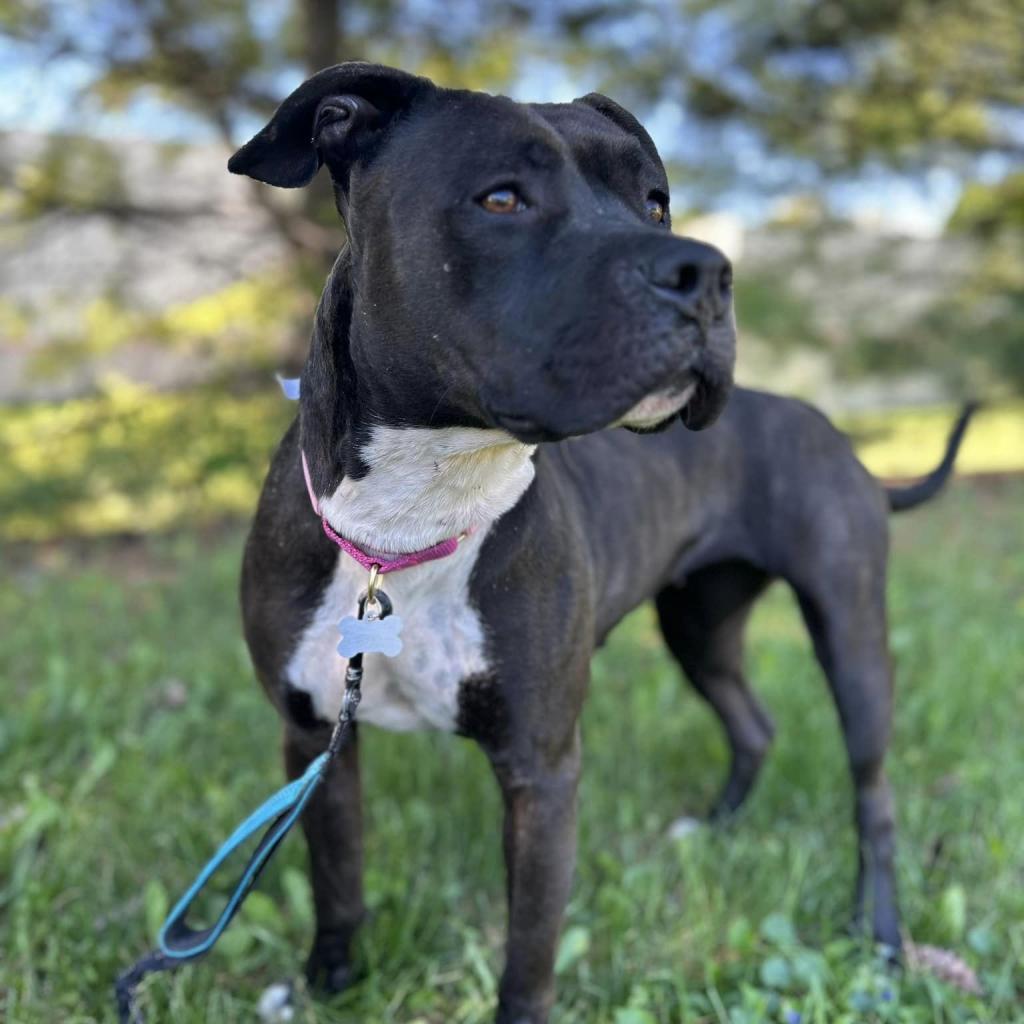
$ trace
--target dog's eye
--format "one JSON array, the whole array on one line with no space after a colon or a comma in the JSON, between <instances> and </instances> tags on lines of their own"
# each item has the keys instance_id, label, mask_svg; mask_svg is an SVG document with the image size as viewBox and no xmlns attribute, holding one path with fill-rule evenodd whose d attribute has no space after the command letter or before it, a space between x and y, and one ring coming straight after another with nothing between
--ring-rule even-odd
<instances>
[{"instance_id":1,"label":"dog's eye","mask_svg":"<svg viewBox=\"0 0 1024 1024\"><path fill-rule=\"evenodd\" d=\"M509 187L503 187L489 192L478 200L481 206L490 213L501 214L513 214L522 212L526 209L527 205L520 194L513 188Z\"/></svg>"},{"instance_id":2,"label":"dog's eye","mask_svg":"<svg viewBox=\"0 0 1024 1024\"><path fill-rule=\"evenodd\" d=\"M649 219L656 223L664 223L667 211L667 201L656 195L650 195L646 201L646 212Z\"/></svg>"}]
</instances>

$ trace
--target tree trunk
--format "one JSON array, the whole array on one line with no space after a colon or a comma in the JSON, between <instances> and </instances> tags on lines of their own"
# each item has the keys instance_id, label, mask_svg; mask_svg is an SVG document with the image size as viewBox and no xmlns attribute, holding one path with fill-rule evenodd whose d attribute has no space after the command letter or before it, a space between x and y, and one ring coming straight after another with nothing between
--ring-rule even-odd
<instances>
[{"instance_id":1,"label":"tree trunk","mask_svg":"<svg viewBox=\"0 0 1024 1024\"><path fill-rule=\"evenodd\" d=\"M345 239L345 231L335 207L330 177L323 169L303 192L301 210L276 204L266 189L259 188L256 194L294 250L301 278L318 293ZM308 75L344 60L342 18L343 0L298 0L297 11L301 19L302 58ZM289 339L282 369L286 374L295 375L301 370L307 354L309 342L308 324L302 324Z\"/></svg>"},{"instance_id":2,"label":"tree trunk","mask_svg":"<svg viewBox=\"0 0 1024 1024\"><path fill-rule=\"evenodd\" d=\"M312 74L323 68L339 62L342 58L341 0L301 0L304 20L306 66L308 73Z\"/></svg>"},{"instance_id":3,"label":"tree trunk","mask_svg":"<svg viewBox=\"0 0 1024 1024\"><path fill-rule=\"evenodd\" d=\"M300 0L303 20L305 63L309 75L343 60L342 0ZM345 238L339 225L329 176L323 171L306 190L304 198L304 212L308 218L322 225L329 226L335 238L324 255L328 268Z\"/></svg>"}]
</instances>

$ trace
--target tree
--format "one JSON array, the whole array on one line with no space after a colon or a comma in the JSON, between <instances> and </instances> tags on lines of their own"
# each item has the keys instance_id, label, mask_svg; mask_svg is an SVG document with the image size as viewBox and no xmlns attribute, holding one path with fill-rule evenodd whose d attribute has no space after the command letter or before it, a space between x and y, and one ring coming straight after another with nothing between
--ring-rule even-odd
<instances>
[{"instance_id":1,"label":"tree","mask_svg":"<svg viewBox=\"0 0 1024 1024\"><path fill-rule=\"evenodd\" d=\"M643 109L673 105L687 127L676 154L682 155L691 188L708 197L742 179L763 191L819 188L827 180L854 177L870 167L914 176L939 166L954 173L966 189L950 227L951 241L971 243L977 256L961 284L899 338L864 339L857 360L862 366L941 366L958 388L985 391L1024 386L1024 217L1021 213L1021 176L1012 174L1024 161L1024 0L678 0L667 7L637 0L613 5L596 3L562 21L576 60L601 71L606 88ZM977 183L980 174L1006 178L995 186Z\"/></svg>"},{"instance_id":2,"label":"tree","mask_svg":"<svg viewBox=\"0 0 1024 1024\"><path fill-rule=\"evenodd\" d=\"M815 189L828 179L851 178L874 166L913 175L941 165L968 185L982 173L1009 173L1024 157L1024 0L545 0L462 0L454 16L448 4L371 0L300 0L277 6L242 0L96 0L85 13L75 5L0 0L0 16L8 32L36 53L41 65L73 55L88 60L96 71L82 97L110 109L154 93L234 147L263 122L283 95L306 74L339 59L362 58L397 64L446 84L502 91L517 81L531 60L562 69L581 91L600 88L662 124L679 123L682 130L657 133L678 184L677 207L706 202L738 184L763 193ZM266 209L315 288L342 238L325 177L297 203L253 183L253 197ZM1011 254L1023 248L1024 228L1008 223L998 245ZM980 272L965 290L977 301L1003 277ZM34 194L58 202L61 188L42 177ZM1012 344L1018 323L1014 311L1001 334ZM991 247L996 241L971 229L978 244Z\"/></svg>"},{"instance_id":3,"label":"tree","mask_svg":"<svg viewBox=\"0 0 1024 1024\"><path fill-rule=\"evenodd\" d=\"M514 76L516 51L515 14L473 19L472 46L466 46L466 29L455 29L443 10L433 7L413 10L395 0L300 0L279 6L254 4L245 0L99 0L84 11L73 5L15 0L0 7L0 25L32 52L39 67L74 56L88 61L96 71L79 99L99 103L103 109L124 108L141 95L155 96L214 131L227 146L234 147L268 118L287 90L318 69L345 59L389 59L443 77L448 84L500 87ZM319 264L336 253L342 238L327 180L306 191L299 208L253 182L253 193L297 254L311 256Z\"/></svg>"},{"instance_id":4,"label":"tree","mask_svg":"<svg viewBox=\"0 0 1024 1024\"><path fill-rule=\"evenodd\" d=\"M215 135L231 150L262 126L287 92L313 71L345 59L381 60L426 73L449 85L500 88L514 78L522 46L518 34L519 16L513 12L489 14L483 4L472 17L452 20L443 6L402 4L397 0L303 0L281 5L256 4L245 0L97 0L86 7L24 0L0 0L0 26L42 74L61 60L90 66L92 74L75 101L77 111L124 109L138 99L157 97L175 117L191 119L195 135ZM181 216L180 206L162 212L157 201L144 209L132 207L119 178L116 147L77 132L84 116L71 127L72 134L54 138L31 167L19 168L15 212L27 220L54 209L126 217ZM344 241L328 177L320 174L311 187L289 196L248 180L246 184L294 255L286 271L297 286L318 294L326 271ZM299 365L306 347L305 326L294 333L287 362ZM87 356L96 346L73 341L59 349L70 358Z\"/></svg>"},{"instance_id":5,"label":"tree","mask_svg":"<svg viewBox=\"0 0 1024 1024\"><path fill-rule=\"evenodd\" d=\"M970 178L979 158L998 154L1011 161L1024 157L1024 75L1024 0L680 0L667 6L637 0L616 4L596 4L563 17L561 25L577 60L604 70L604 82L639 105L676 104L697 128L739 132L764 151L805 160L809 169L828 175L856 172L872 160L904 171L917 171L941 162ZM757 176L761 170L753 160L745 169Z\"/></svg>"}]
</instances>

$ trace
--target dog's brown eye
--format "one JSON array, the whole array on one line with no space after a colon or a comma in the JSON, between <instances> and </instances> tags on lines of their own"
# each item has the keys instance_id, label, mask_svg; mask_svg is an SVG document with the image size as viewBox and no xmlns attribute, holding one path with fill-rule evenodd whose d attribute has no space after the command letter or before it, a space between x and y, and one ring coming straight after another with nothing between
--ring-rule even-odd
<instances>
[{"instance_id":1,"label":"dog's brown eye","mask_svg":"<svg viewBox=\"0 0 1024 1024\"><path fill-rule=\"evenodd\" d=\"M656 223L664 223L666 212L665 204L657 198L652 196L646 200L646 211L649 218Z\"/></svg>"},{"instance_id":2,"label":"dog's brown eye","mask_svg":"<svg viewBox=\"0 0 1024 1024\"><path fill-rule=\"evenodd\" d=\"M514 188L500 188L490 192L479 200L481 206L490 213L501 214L512 214L521 212L526 209L526 203Z\"/></svg>"}]
</instances>

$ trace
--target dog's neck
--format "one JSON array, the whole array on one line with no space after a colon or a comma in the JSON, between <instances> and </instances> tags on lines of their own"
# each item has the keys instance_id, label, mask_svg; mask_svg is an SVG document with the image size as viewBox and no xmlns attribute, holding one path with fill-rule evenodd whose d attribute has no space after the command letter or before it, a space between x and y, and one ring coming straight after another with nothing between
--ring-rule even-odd
<instances>
[{"instance_id":1,"label":"dog's neck","mask_svg":"<svg viewBox=\"0 0 1024 1024\"><path fill-rule=\"evenodd\" d=\"M311 485L323 515L338 534L372 554L402 554L417 551L468 531L482 530L515 504L533 479L532 449L502 430L465 427L420 427L387 425L387 403L373 386L383 382L360 379L351 358L350 335L352 324L352 259L347 246L339 255L318 306L310 351L301 383L301 445L307 459Z\"/></svg>"},{"instance_id":2,"label":"dog's neck","mask_svg":"<svg viewBox=\"0 0 1024 1024\"><path fill-rule=\"evenodd\" d=\"M359 447L359 459L369 470L358 478L346 475L329 495L321 496L320 510L335 531L371 554L399 554L425 549L447 538L485 529L518 501L533 479L532 446L522 444L504 431L464 427L430 428L376 426L369 429L369 440Z\"/></svg>"}]
</instances>

